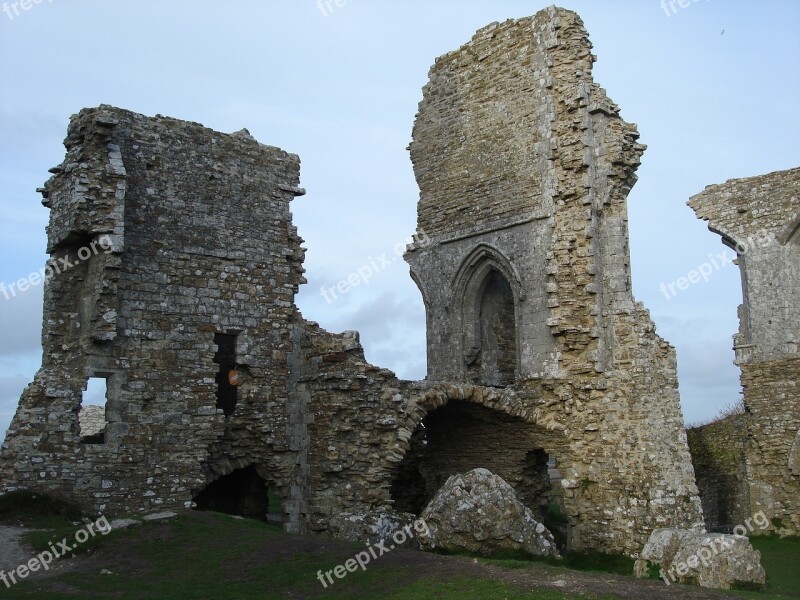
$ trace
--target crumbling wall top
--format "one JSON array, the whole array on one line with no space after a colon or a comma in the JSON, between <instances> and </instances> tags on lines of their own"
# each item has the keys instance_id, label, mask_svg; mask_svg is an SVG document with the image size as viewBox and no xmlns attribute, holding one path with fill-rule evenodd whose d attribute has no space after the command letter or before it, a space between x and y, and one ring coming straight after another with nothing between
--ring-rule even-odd
<instances>
[{"instance_id":1,"label":"crumbling wall top","mask_svg":"<svg viewBox=\"0 0 800 600\"><path fill-rule=\"evenodd\" d=\"M699 218L708 221L710 229L726 237L735 244L745 245L748 237L760 232L773 235L779 243L784 244L791 240L800 244L800 167L791 169L748 178L732 179L720 184L707 186L704 191L692 197L688 203Z\"/></svg>"},{"instance_id":2,"label":"crumbling wall top","mask_svg":"<svg viewBox=\"0 0 800 600\"><path fill-rule=\"evenodd\" d=\"M439 57L431 69L414 128L411 156L420 190L418 229L432 237L474 232L491 225L549 216L555 197L562 191L553 174L558 165L569 170L581 164L567 164L563 151L584 146L604 146L601 156L609 155L609 162L624 166L623 182L629 189L645 147L635 142L638 137L635 126L621 121L618 108L592 79L593 49L580 17L571 11L551 6L532 17L492 24L478 31L473 38L459 49ZM624 126L601 128L590 134L588 125L581 127L583 134L569 128L560 113L565 100L584 110L571 116L576 123L589 115L604 115ZM579 156L580 161L592 162L594 158Z\"/></svg>"}]
</instances>

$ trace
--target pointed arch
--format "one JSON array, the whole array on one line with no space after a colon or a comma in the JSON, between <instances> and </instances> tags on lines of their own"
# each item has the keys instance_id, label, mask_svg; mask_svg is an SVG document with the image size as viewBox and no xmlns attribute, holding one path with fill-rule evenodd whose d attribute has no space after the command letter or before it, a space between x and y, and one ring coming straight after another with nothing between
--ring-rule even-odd
<instances>
[{"instance_id":1,"label":"pointed arch","mask_svg":"<svg viewBox=\"0 0 800 600\"><path fill-rule=\"evenodd\" d=\"M463 297L465 288L476 276L480 278L489 269L493 268L500 272L512 286L518 301L524 300L521 278L517 270L503 252L490 244L482 243L476 246L463 260L452 282L453 298L455 304Z\"/></svg>"},{"instance_id":2,"label":"pointed arch","mask_svg":"<svg viewBox=\"0 0 800 600\"><path fill-rule=\"evenodd\" d=\"M451 303L460 312L461 332L461 352L465 373L468 379L485 385L502 386L513 384L519 372L519 344L518 325L519 305L522 299L522 286L519 274L505 255L497 249L487 244L480 244L465 257L453 282L454 296Z\"/></svg>"}]
</instances>

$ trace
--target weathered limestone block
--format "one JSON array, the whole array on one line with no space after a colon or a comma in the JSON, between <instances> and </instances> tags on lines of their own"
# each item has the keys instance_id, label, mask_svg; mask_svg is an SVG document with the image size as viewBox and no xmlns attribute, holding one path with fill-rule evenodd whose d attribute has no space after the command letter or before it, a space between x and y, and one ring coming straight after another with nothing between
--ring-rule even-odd
<instances>
[{"instance_id":1,"label":"weathered limestone block","mask_svg":"<svg viewBox=\"0 0 800 600\"><path fill-rule=\"evenodd\" d=\"M456 551L467 551L488 556L505 551L521 551L534 556L560 556L551 532L535 519L532 512L518 500L513 488L501 478L485 469L478 468L463 474L456 474L450 477L423 512L422 517L428 528L428 533L421 536L420 541L423 548Z\"/></svg>"},{"instance_id":2,"label":"weathered limestone block","mask_svg":"<svg viewBox=\"0 0 800 600\"><path fill-rule=\"evenodd\" d=\"M635 575L642 578L650 576L654 567L659 568L659 576L668 583L678 583L698 585L702 587L726 589L764 586L766 574L760 562L760 552L754 550L747 537L674 529L657 529L652 534L635 565Z\"/></svg>"},{"instance_id":3,"label":"weathered limestone block","mask_svg":"<svg viewBox=\"0 0 800 600\"><path fill-rule=\"evenodd\" d=\"M88 406L83 406L80 411L79 416L80 433L82 438L95 436L103 432L106 425L105 407L90 405Z\"/></svg>"},{"instance_id":4,"label":"weathered limestone block","mask_svg":"<svg viewBox=\"0 0 800 600\"><path fill-rule=\"evenodd\" d=\"M389 544L394 543L393 536L405 539L404 546L409 547L417 547L415 524L419 521L415 515L408 513L399 513L392 511L374 511L360 514L346 513L336 515L331 519L328 533L339 539L367 544L374 544L382 542Z\"/></svg>"}]
</instances>

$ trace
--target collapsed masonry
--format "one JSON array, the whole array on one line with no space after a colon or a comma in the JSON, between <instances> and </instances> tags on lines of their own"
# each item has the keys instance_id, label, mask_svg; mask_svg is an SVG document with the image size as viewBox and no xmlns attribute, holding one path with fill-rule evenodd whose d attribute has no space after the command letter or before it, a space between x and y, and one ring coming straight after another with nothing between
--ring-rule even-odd
<instances>
[{"instance_id":1,"label":"collapsed masonry","mask_svg":"<svg viewBox=\"0 0 800 600\"><path fill-rule=\"evenodd\" d=\"M530 18L488 26L460 49L436 60L414 129L411 153L420 190L418 235L406 254L427 310L429 377L423 382L408 382L366 362L356 333L331 334L304 320L293 301L303 277L301 240L292 224L289 204L299 194L299 157L256 142L246 131L228 135L165 117L148 118L108 106L81 111L70 123L66 158L42 191L51 213L47 248L54 259L75 256L105 235L104 250L53 276L46 288L42 367L23 395L0 455L2 489L35 488L66 494L96 510L114 513L197 505L247 514L278 512L287 530L342 533L342 516L391 511L419 513L450 474L483 467L507 480L527 506L541 516L552 494L548 465L559 467L569 547L636 554L656 527L693 527L703 522L679 404L674 349L657 335L646 310L632 299L625 204L644 146L590 74L595 57L578 15L551 7ZM102 435L83 436L79 426L82 392L91 376L107 379L106 425Z\"/></svg>"},{"instance_id":2,"label":"collapsed masonry","mask_svg":"<svg viewBox=\"0 0 800 600\"><path fill-rule=\"evenodd\" d=\"M800 373L800 198L800 168L734 181L708 187L688 202L699 218L709 221L709 229L720 235L725 244L736 251L743 283L743 303L739 308L740 329L734 340L736 362L740 367L746 414L743 418L746 440L743 446L743 469L724 469L727 481L737 482L729 492L735 492L718 518L723 522L738 524L750 515L762 512L771 520L768 530L784 535L800 535ZM713 496L718 486L710 486L708 496Z\"/></svg>"}]
</instances>

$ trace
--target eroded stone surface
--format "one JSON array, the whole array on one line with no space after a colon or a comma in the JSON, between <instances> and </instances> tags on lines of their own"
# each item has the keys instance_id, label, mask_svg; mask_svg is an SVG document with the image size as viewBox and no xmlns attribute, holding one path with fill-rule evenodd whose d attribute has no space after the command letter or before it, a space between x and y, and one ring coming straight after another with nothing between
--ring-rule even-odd
<instances>
[{"instance_id":1,"label":"eroded stone surface","mask_svg":"<svg viewBox=\"0 0 800 600\"><path fill-rule=\"evenodd\" d=\"M106 425L105 407L89 405L80 407L79 420L80 434L82 438L91 438L104 433Z\"/></svg>"},{"instance_id":2,"label":"eroded stone surface","mask_svg":"<svg viewBox=\"0 0 800 600\"><path fill-rule=\"evenodd\" d=\"M658 529L653 532L635 565L635 572L638 577L648 577L653 568L658 569L662 578L669 583L680 583L698 585L702 587L726 589L745 586L763 586L765 582L765 572L760 562L760 553L753 549L747 537L740 536L671 529Z\"/></svg>"},{"instance_id":3,"label":"eroded stone surface","mask_svg":"<svg viewBox=\"0 0 800 600\"><path fill-rule=\"evenodd\" d=\"M124 518L122 519L115 519L110 522L110 526L111 530L122 530L142 525L142 521L136 519Z\"/></svg>"},{"instance_id":4,"label":"eroded stone surface","mask_svg":"<svg viewBox=\"0 0 800 600\"><path fill-rule=\"evenodd\" d=\"M398 513L382 511L358 514L344 513L333 517L330 523L329 532L339 539L366 544L377 544L381 542L393 543L392 537L401 532L398 536L398 540L403 539L405 547L418 547L416 530L424 531L423 523L419 522L415 515L407 513ZM415 528L415 522L419 524Z\"/></svg>"},{"instance_id":5,"label":"eroded stone surface","mask_svg":"<svg viewBox=\"0 0 800 600\"><path fill-rule=\"evenodd\" d=\"M593 54L582 21L572 12L551 7L530 18L493 24L479 31L468 44L439 58L431 70L414 129L411 155L420 189L417 240L406 256L426 304L430 381L468 381L476 385L507 386L508 412L524 422L501 418L502 428L479 427L487 418L474 409L447 416L461 424L452 431L429 416L426 423L430 447L445 448L418 464L427 489L437 489L452 472L484 466L510 482L533 510L543 492L517 484L542 468L524 450L542 449L564 475L563 511L570 516L571 545L635 553L647 540L642 534L669 523L685 528L703 523L679 403L674 349L657 335L647 310L631 296L626 199L643 151L636 127L621 118L618 108L592 79Z\"/></svg>"},{"instance_id":6,"label":"eroded stone surface","mask_svg":"<svg viewBox=\"0 0 800 600\"><path fill-rule=\"evenodd\" d=\"M532 512L518 500L513 488L501 478L484 469L474 469L468 473L452 475L421 514L428 530L419 538L423 548L453 551L466 551L487 556L505 552L523 552L533 556L560 556L551 532L546 527L536 520Z\"/></svg>"}]
</instances>

